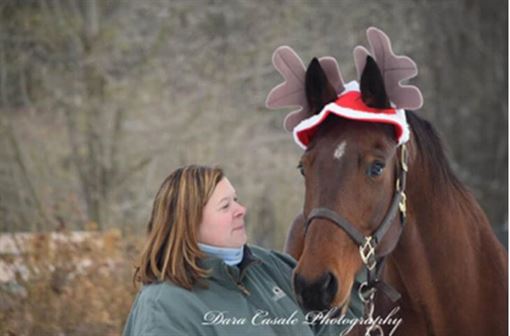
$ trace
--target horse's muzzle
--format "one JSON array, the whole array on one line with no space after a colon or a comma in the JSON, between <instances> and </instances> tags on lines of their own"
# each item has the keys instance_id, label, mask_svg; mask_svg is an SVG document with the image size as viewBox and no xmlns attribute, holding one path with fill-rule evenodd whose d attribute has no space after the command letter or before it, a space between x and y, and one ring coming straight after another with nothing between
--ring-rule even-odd
<instances>
[{"instance_id":1,"label":"horse's muzzle","mask_svg":"<svg viewBox=\"0 0 510 336\"><path fill-rule=\"evenodd\" d=\"M305 310L312 311L321 311L329 309L338 289L338 281L334 274L327 272L317 280L309 282L297 273L294 276L294 289L298 300Z\"/></svg>"}]
</instances>

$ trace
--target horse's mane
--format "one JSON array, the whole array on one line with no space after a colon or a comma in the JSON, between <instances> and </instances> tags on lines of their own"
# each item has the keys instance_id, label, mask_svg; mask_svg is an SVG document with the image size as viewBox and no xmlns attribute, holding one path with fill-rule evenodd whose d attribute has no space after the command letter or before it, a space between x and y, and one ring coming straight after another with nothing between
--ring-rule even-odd
<instances>
[{"instance_id":1,"label":"horse's mane","mask_svg":"<svg viewBox=\"0 0 510 336\"><path fill-rule=\"evenodd\" d=\"M421 163L424 164L430 173L434 177L432 186L435 191L456 191L464 195L470 193L460 180L455 175L449 163L440 137L435 129L430 122L418 116L413 111L406 111L406 116L414 135L416 145L421 158Z\"/></svg>"},{"instance_id":2,"label":"horse's mane","mask_svg":"<svg viewBox=\"0 0 510 336\"><path fill-rule=\"evenodd\" d=\"M490 224L487 217L472 193L455 175L449 163L440 137L432 124L410 111L406 111L406 116L414 135L418 153L417 159L419 164L428 172L428 186L434 197L428 197L428 202L440 202L442 206L439 208L446 209L451 212L457 210L464 214L462 222L471 227L483 227L484 222L490 228Z\"/></svg>"},{"instance_id":3,"label":"horse's mane","mask_svg":"<svg viewBox=\"0 0 510 336\"><path fill-rule=\"evenodd\" d=\"M460 226L465 226L470 235L464 235L472 238L469 246L475 251L484 251L484 256L490 251L504 257L503 249L494 250L494 246L500 246L493 232L488 218L473 194L455 175L449 163L441 140L437 132L431 124L410 111L406 111L407 120L412 130L418 153L416 158L417 164L424 169L419 174L425 173L430 175L423 180L430 189L423 192L425 202L429 205L435 215L441 216L441 209L447 213L447 220L435 222L441 226L440 231L444 235L446 226L462 233ZM501 264L489 263L493 270L491 272L503 273L501 266L507 263L505 261ZM434 222L426 227L431 232ZM407 181L413 183L416 181ZM466 244L467 240L463 238ZM505 277L504 273L501 277Z\"/></svg>"}]
</instances>

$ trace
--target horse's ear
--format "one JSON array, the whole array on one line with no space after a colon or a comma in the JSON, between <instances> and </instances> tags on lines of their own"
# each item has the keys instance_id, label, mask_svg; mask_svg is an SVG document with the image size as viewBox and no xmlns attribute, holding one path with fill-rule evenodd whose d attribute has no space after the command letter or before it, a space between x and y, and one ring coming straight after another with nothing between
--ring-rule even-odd
<instances>
[{"instance_id":1,"label":"horse's ear","mask_svg":"<svg viewBox=\"0 0 510 336\"><path fill-rule=\"evenodd\" d=\"M387 108L391 107L385 88L384 81L380 70L376 62L371 56L367 56L366 63L361 76L360 83L360 89L363 102L369 107L378 108Z\"/></svg>"},{"instance_id":2,"label":"horse's ear","mask_svg":"<svg viewBox=\"0 0 510 336\"><path fill-rule=\"evenodd\" d=\"M317 58L313 58L308 67L306 72L305 83L306 96L312 115L320 112L325 105L337 99L336 91L329 81Z\"/></svg>"}]
</instances>

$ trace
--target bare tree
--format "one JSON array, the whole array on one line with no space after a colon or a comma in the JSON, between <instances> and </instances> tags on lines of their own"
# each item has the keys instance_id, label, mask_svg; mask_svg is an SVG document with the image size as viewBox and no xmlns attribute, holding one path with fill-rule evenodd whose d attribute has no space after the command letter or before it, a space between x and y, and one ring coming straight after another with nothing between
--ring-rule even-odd
<instances>
[{"instance_id":1,"label":"bare tree","mask_svg":"<svg viewBox=\"0 0 510 336\"><path fill-rule=\"evenodd\" d=\"M418 63L420 74L415 82L425 95L425 105L418 113L431 120L443 135L455 170L475 192L495 226L505 225L507 214L507 50L506 14L496 0L480 2L465 0L460 2L415 0L411 2L379 1L359 3L355 1L265 1L261 2L187 1L23 1L10 0L0 4L2 59L0 85L4 125L9 125L10 133L0 132L0 177L0 211L4 224L15 219L22 229L47 229L62 221L74 228L81 228L91 221L102 227L113 225L139 230L147 219L152 199L161 181L177 166L191 163L223 165L249 209L250 228L254 240L280 247L288 224L302 205L302 181L295 168L300 152L280 126L285 112L268 111L264 106L265 94L280 78L271 65L271 53L281 44L291 45L307 63L314 56L328 55L337 57L345 80L356 79L351 51L356 44L365 43L365 29L372 24L390 34L398 52L411 55Z\"/></svg>"}]
</instances>

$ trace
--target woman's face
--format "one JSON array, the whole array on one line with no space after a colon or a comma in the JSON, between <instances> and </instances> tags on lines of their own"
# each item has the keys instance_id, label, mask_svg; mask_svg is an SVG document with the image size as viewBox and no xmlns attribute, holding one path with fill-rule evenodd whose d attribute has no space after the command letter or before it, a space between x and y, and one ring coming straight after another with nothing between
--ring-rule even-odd
<instances>
[{"instance_id":1,"label":"woman's face","mask_svg":"<svg viewBox=\"0 0 510 336\"><path fill-rule=\"evenodd\" d=\"M235 190L227 178L223 178L217 185L210 198L204 208L202 220L200 224L198 235L198 242L219 247L239 248L245 244L247 240L244 218L247 209L237 202L237 198Z\"/></svg>"}]
</instances>

